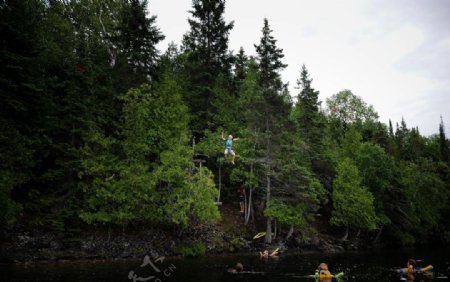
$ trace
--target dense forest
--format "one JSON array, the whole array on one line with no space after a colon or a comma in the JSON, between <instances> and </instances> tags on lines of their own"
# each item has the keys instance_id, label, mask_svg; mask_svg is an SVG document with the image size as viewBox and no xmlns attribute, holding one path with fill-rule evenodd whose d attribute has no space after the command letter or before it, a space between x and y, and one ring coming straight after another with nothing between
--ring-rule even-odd
<instances>
[{"instance_id":1,"label":"dense forest","mask_svg":"<svg viewBox=\"0 0 450 282\"><path fill-rule=\"evenodd\" d=\"M127 226L138 224L169 226L174 230L183 230L200 223L217 222L221 216L217 201L230 202L240 184L245 186L245 223L263 217L266 228L265 243L271 243L274 237L289 238L311 229L318 217L342 232L338 236L362 236L372 242L407 244L448 241L450 237L450 141L446 136L444 123L436 124L437 135L422 136L417 128L408 128L405 120L387 124L380 122L375 109L349 90L338 92L322 103L306 66L300 66L296 93L290 93L280 74L286 66L282 46L278 46L268 19L261 20L260 41L254 44L255 50L229 50L228 43L234 24L224 20L225 0L193 0L188 21L190 27L179 44L171 43L166 50L157 50L156 45L164 39L164 32L157 27L157 16L151 16L153 6L145 0L44 0L0 1L0 141L0 224L4 229L19 224L75 236L88 225ZM221 133L239 138L232 147L237 153L235 165L223 154L225 147Z\"/></svg>"}]
</instances>

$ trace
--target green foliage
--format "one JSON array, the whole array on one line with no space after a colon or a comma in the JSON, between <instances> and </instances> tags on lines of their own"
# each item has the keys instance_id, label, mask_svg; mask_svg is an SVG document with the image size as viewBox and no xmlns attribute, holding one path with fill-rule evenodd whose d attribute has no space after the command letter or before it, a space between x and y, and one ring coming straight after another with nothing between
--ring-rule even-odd
<instances>
[{"instance_id":1,"label":"green foliage","mask_svg":"<svg viewBox=\"0 0 450 282\"><path fill-rule=\"evenodd\" d=\"M214 184L211 172L204 168L192 174L186 175L186 169L193 170L191 159L192 153L179 146L174 150L164 152L161 159L161 164L156 170L154 175L157 182L161 205L159 211L164 222L170 222L179 225L186 226L192 221L217 221L220 217L215 201L217 195L217 191Z\"/></svg>"},{"instance_id":2,"label":"green foliage","mask_svg":"<svg viewBox=\"0 0 450 282\"><path fill-rule=\"evenodd\" d=\"M392 158L379 146L375 144L371 143L363 143L357 152L356 161L363 180L363 184L368 187L372 187L374 189L370 189L374 192L376 191L381 194L385 192L388 188L394 176L393 173L394 164Z\"/></svg>"},{"instance_id":3,"label":"green foliage","mask_svg":"<svg viewBox=\"0 0 450 282\"><path fill-rule=\"evenodd\" d=\"M204 135L200 141L200 142L196 143L195 148L195 153L199 153L207 155L211 157L213 157L219 155L219 156L223 154L224 148L224 143L222 139L221 140L221 128L219 128L220 132L213 132L209 130L204 130ZM235 144L232 145L235 146Z\"/></svg>"},{"instance_id":4,"label":"green foliage","mask_svg":"<svg viewBox=\"0 0 450 282\"><path fill-rule=\"evenodd\" d=\"M223 101L215 103L216 98L227 98L220 96L227 92L227 88L223 88L220 81L216 84L217 79L222 75L222 78L229 78L232 59L228 50L228 40L229 34L233 26L233 22L227 24L224 18L225 6L225 0L192 0L192 6L193 10L189 11L193 17L188 19L190 30L183 36L183 48L186 55L185 74L188 82L183 92L185 101L191 110L193 115L191 124L197 136L201 136L201 132L207 129L214 129L218 126L211 123L219 107L224 107Z\"/></svg>"},{"instance_id":5,"label":"green foliage","mask_svg":"<svg viewBox=\"0 0 450 282\"><path fill-rule=\"evenodd\" d=\"M303 64L301 72L301 77L297 81L297 86L301 90L297 97L297 102L294 107L292 112L292 116L297 125L300 137L306 143L308 155L313 159L318 159L323 150L324 122L324 118L319 111L321 102L318 99L319 92L311 87L312 79L309 78L309 74L305 66Z\"/></svg>"},{"instance_id":6,"label":"green foliage","mask_svg":"<svg viewBox=\"0 0 450 282\"><path fill-rule=\"evenodd\" d=\"M29 168L33 166L33 152L31 146L31 140L22 135L8 122L0 118L0 144L3 144L0 148L0 154L2 158L2 162L0 164L0 226L9 225L15 222L18 214L22 210L22 206L11 198L11 191L16 187L21 185L29 180L30 176Z\"/></svg>"},{"instance_id":7,"label":"green foliage","mask_svg":"<svg viewBox=\"0 0 450 282\"><path fill-rule=\"evenodd\" d=\"M219 75L212 90L213 94L215 98L212 104L216 109L217 113L213 117L213 123L215 127L221 126L225 128L231 132L236 132L242 127L241 120L239 117L241 108L238 104L238 100L235 94L231 90L229 85L230 83L223 75Z\"/></svg>"},{"instance_id":8,"label":"green foliage","mask_svg":"<svg viewBox=\"0 0 450 282\"><path fill-rule=\"evenodd\" d=\"M20 204L11 199L11 191L14 186L15 182L15 177L11 172L2 170L0 173L0 179L1 183L0 188L0 226L10 225L15 222L18 214L22 208Z\"/></svg>"},{"instance_id":9,"label":"green foliage","mask_svg":"<svg viewBox=\"0 0 450 282\"><path fill-rule=\"evenodd\" d=\"M155 25L156 20L156 16L147 17L147 8L148 4L147 0L131 0L125 1L120 12L120 22L117 27L118 40L116 39L122 51L118 59L119 61L124 60L128 66L128 70L135 74L140 74L134 77L133 83L138 84L148 81L148 76L155 76L156 62L158 58L158 52L156 48L157 43L165 38L165 37Z\"/></svg>"},{"instance_id":10,"label":"green foliage","mask_svg":"<svg viewBox=\"0 0 450 282\"><path fill-rule=\"evenodd\" d=\"M273 30L271 30L267 18L264 18L264 24L262 30L262 34L259 45L255 45L256 51L258 55L257 58L259 65L261 73L260 80L259 82L262 88L266 90L278 91L282 91L282 82L280 76L280 71L284 69L287 65L282 63L281 59L284 58L283 49L276 47L276 40L272 34Z\"/></svg>"},{"instance_id":11,"label":"green foliage","mask_svg":"<svg viewBox=\"0 0 450 282\"><path fill-rule=\"evenodd\" d=\"M362 181L357 168L350 159L345 159L339 163L337 170L337 176L333 183L333 187L334 189L332 195L333 207L332 216L330 220L330 223L337 226L342 226L363 229L372 230L376 228L377 220L373 204L373 196L361 183Z\"/></svg>"},{"instance_id":12,"label":"green foliage","mask_svg":"<svg viewBox=\"0 0 450 282\"><path fill-rule=\"evenodd\" d=\"M378 115L374 110L373 106L369 105L369 106L363 101L361 97L355 95L349 90L345 90L338 93L327 99L326 104L327 102L328 111L331 119L335 119L339 121L344 124L349 124L354 122L375 121L378 119Z\"/></svg>"},{"instance_id":13,"label":"green foliage","mask_svg":"<svg viewBox=\"0 0 450 282\"><path fill-rule=\"evenodd\" d=\"M386 199L386 192L390 187L393 180L394 163L392 157L386 154L384 150L380 146L370 143L363 143L357 152L356 163L362 178L362 184L370 190L374 197L374 203L376 212L381 224L386 224L390 223L390 219L386 216L384 204Z\"/></svg>"},{"instance_id":14,"label":"green foliage","mask_svg":"<svg viewBox=\"0 0 450 282\"><path fill-rule=\"evenodd\" d=\"M362 139L361 133L360 132L355 126L351 126L346 132L342 141L341 148L342 153L341 154L341 158L349 158L353 160L355 160L359 151L361 145Z\"/></svg>"},{"instance_id":15,"label":"green foliage","mask_svg":"<svg viewBox=\"0 0 450 282\"><path fill-rule=\"evenodd\" d=\"M235 55L227 49L233 23L225 22L225 0L193 0L188 30L179 49L173 42L161 57L156 46L164 37L146 0L66 1L24 1L3 1L0 5L0 149L0 225L5 226L23 221L48 228L60 234L68 244L76 243L82 221L89 223L123 224L141 222L176 225L183 229L194 223L219 220L220 214L215 202L218 192L214 184L215 173L220 167L224 186L243 184L253 192L252 203L261 207L255 213L265 210L269 237L272 218L282 225L293 225L308 228L318 210L335 225L372 230L379 225L386 234L380 238L395 238L402 243L425 242L437 235L448 234L449 218L450 148L443 121L439 125L439 134L427 137L421 135L418 128L408 128L405 119L395 126L382 124L373 108L349 90L342 91L327 99L326 114L321 111L318 96L306 67L302 66L298 83L299 93L295 105L280 73L287 66L281 61L284 57L266 18L254 58L248 57L242 47ZM240 138L235 144L238 162L233 166L223 158L224 144L220 137L222 131ZM209 159L201 169L193 164L192 155L205 154Z\"/></svg>"},{"instance_id":16,"label":"green foliage","mask_svg":"<svg viewBox=\"0 0 450 282\"><path fill-rule=\"evenodd\" d=\"M196 257L204 255L206 251L206 248L204 244L200 242L186 242L188 243L183 243L179 246L175 247L174 251L186 257Z\"/></svg>"},{"instance_id":17,"label":"green foliage","mask_svg":"<svg viewBox=\"0 0 450 282\"><path fill-rule=\"evenodd\" d=\"M442 161L447 162L450 160L450 143L446 137L444 124L441 115L441 121L439 127L439 149Z\"/></svg>"},{"instance_id":18,"label":"green foliage","mask_svg":"<svg viewBox=\"0 0 450 282\"><path fill-rule=\"evenodd\" d=\"M139 88L130 90L124 97L123 122L120 141L93 134L91 145L85 147L86 154L85 167L93 181L85 187L88 198L88 208L81 216L87 222L95 221L121 223L131 220L144 220L181 225L186 225L192 220L214 220L219 218L217 207L214 205L215 189L208 171L192 172L194 168L191 160L192 152L187 144L187 126L188 122L187 111L181 100L181 96L175 82L168 76L153 88L148 85L143 85Z\"/></svg>"},{"instance_id":19,"label":"green foliage","mask_svg":"<svg viewBox=\"0 0 450 282\"><path fill-rule=\"evenodd\" d=\"M409 162L402 161L399 165L398 170L398 187L400 194L397 200L397 205L402 212L399 217L404 222L400 223L408 230L421 236L417 239L425 240L424 236L434 229L438 227L443 209L446 208L448 201L448 195L446 185L436 173L436 167L432 162L423 159L419 165ZM397 222L399 219L398 214L395 218Z\"/></svg>"},{"instance_id":20,"label":"green foliage","mask_svg":"<svg viewBox=\"0 0 450 282\"><path fill-rule=\"evenodd\" d=\"M293 206L285 203L277 199L275 199L271 202L271 206L264 211L264 215L268 217L272 217L282 224L291 225L298 227L304 227L307 223L304 213L305 213L305 209L304 205L298 204Z\"/></svg>"}]
</instances>

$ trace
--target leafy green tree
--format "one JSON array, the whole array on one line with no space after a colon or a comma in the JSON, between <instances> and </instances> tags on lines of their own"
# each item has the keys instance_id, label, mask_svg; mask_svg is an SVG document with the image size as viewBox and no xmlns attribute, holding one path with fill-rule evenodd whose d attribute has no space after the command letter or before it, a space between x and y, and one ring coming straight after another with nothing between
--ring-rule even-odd
<instances>
[{"instance_id":1,"label":"leafy green tree","mask_svg":"<svg viewBox=\"0 0 450 282\"><path fill-rule=\"evenodd\" d=\"M333 137L339 140L342 138L349 125L355 123L359 128L362 133L364 127L373 127L378 119L378 115L372 106L365 103L361 97L355 95L349 90L344 90L326 99L328 116L330 121L329 121L331 128L331 133Z\"/></svg>"},{"instance_id":2,"label":"leafy green tree","mask_svg":"<svg viewBox=\"0 0 450 282\"><path fill-rule=\"evenodd\" d=\"M133 220L144 220L185 226L195 220L217 219L219 215L214 202L216 193L214 185L207 170L195 172L192 162L192 152L189 146L187 133L188 117L187 109L182 102L179 88L174 80L167 74L163 80L153 87L146 85L131 90L124 96L123 121L119 140L99 136L85 147L85 169L88 173L85 177L93 180L85 186L88 204L81 218L88 222L97 221L123 224Z\"/></svg>"},{"instance_id":3,"label":"leafy green tree","mask_svg":"<svg viewBox=\"0 0 450 282\"><path fill-rule=\"evenodd\" d=\"M356 163L361 175L363 185L368 188L374 197L374 204L375 210L378 220L377 225L380 229L375 240L375 244L380 238L383 226L388 224L391 222L386 213L385 203L389 203L393 199L389 199L388 189L391 189L394 175L394 160L379 146L370 142L366 142L361 145L357 153L356 159Z\"/></svg>"},{"instance_id":4,"label":"leafy green tree","mask_svg":"<svg viewBox=\"0 0 450 282\"><path fill-rule=\"evenodd\" d=\"M278 199L274 199L271 204L270 208L269 208L264 211L264 215L268 217L276 219L280 223L291 227L290 231L287 236L287 238L291 237L293 232L293 228L296 227L301 228L306 226L307 222L304 216L305 211L305 207L301 204L292 205L288 205Z\"/></svg>"},{"instance_id":5,"label":"leafy green tree","mask_svg":"<svg viewBox=\"0 0 450 282\"><path fill-rule=\"evenodd\" d=\"M341 158L349 158L352 160L356 160L358 153L362 143L362 136L360 132L357 127L353 125L345 132L345 136L340 147L341 151Z\"/></svg>"},{"instance_id":6,"label":"leafy green tree","mask_svg":"<svg viewBox=\"0 0 450 282\"><path fill-rule=\"evenodd\" d=\"M340 162L337 168L337 175L333 183L333 187L334 189L332 194L333 208L332 215L330 222L332 225L341 226L346 228L346 232L342 240L346 240L348 235L349 228L363 229L372 230L376 228L378 220L375 211L373 203L374 199L371 193L362 185L362 181L358 169L350 159L346 158Z\"/></svg>"},{"instance_id":7,"label":"leafy green tree","mask_svg":"<svg viewBox=\"0 0 450 282\"><path fill-rule=\"evenodd\" d=\"M185 146L176 145L172 150L164 151L161 155L161 163L155 171L154 176L157 183L158 199L159 206L156 213L161 222L169 223L183 226L184 227L192 223L218 220L220 216L219 212L215 203L215 198L217 195L217 190L215 187L212 174L207 168L202 168L190 174L186 174L187 169L194 171L192 160L192 152Z\"/></svg>"},{"instance_id":8,"label":"leafy green tree","mask_svg":"<svg viewBox=\"0 0 450 282\"><path fill-rule=\"evenodd\" d=\"M448 200L448 195L445 184L438 175L434 164L427 159L421 159L418 165L409 161L399 161L395 186L397 194L395 200L392 204L390 217L394 224L391 231L398 240L404 244L411 244L415 242L425 242L430 234L439 227L442 212L445 208Z\"/></svg>"},{"instance_id":9,"label":"leafy green tree","mask_svg":"<svg viewBox=\"0 0 450 282\"><path fill-rule=\"evenodd\" d=\"M136 89L132 89L122 98L124 102L123 115L123 125L120 133L123 137L123 141L103 136L97 132L93 131L84 149L84 156L83 164L85 173L84 177L91 180L83 187L86 194L86 207L80 217L87 222L100 222L124 224L132 220L138 219L145 220L153 213L145 213L142 209L154 209L152 198L155 193L155 186L152 182L149 163L146 159L150 154L153 143L149 123L153 121L151 113L152 107L152 99L149 85Z\"/></svg>"}]
</instances>

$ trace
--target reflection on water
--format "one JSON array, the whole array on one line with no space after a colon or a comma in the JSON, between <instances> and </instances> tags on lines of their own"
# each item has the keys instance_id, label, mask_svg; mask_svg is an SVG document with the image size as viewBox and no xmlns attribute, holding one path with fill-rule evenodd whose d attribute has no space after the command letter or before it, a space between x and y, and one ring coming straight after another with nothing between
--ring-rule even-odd
<instances>
[{"instance_id":1,"label":"reflection on water","mask_svg":"<svg viewBox=\"0 0 450 282\"><path fill-rule=\"evenodd\" d=\"M413 248L415 249L391 250L383 250L367 252L334 254L307 254L289 253L281 254L279 258L261 260L259 254L229 255L193 259L171 258L154 258L144 257L140 260L124 261L69 262L59 263L44 263L23 265L0 265L0 281L151 281L156 282L160 281L173 282L179 281L192 282L209 281L213 282L224 281L256 281L260 282L271 281L315 281L310 276L321 262L327 262L331 273L345 272L344 281L374 282L393 281L406 281L406 278L399 277L393 270L404 266L408 258L417 258L423 266L431 264L435 267L435 276L431 281L448 281L450 262L449 249L439 248L441 249ZM244 266L243 274L231 274L227 270L234 267L238 261ZM427 277L417 276L415 281L430 281Z\"/></svg>"}]
</instances>

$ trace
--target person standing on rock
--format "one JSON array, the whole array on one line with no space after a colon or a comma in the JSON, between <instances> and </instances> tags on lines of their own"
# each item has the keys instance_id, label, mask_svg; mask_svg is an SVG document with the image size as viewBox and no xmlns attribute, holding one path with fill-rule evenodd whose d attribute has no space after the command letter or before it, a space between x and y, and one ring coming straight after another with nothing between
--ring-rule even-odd
<instances>
[{"instance_id":1,"label":"person standing on rock","mask_svg":"<svg viewBox=\"0 0 450 282\"><path fill-rule=\"evenodd\" d=\"M245 188L243 183L242 182L238 189L239 200L240 206L240 213L244 213L245 203Z\"/></svg>"}]
</instances>

